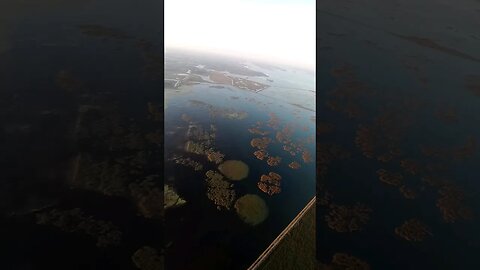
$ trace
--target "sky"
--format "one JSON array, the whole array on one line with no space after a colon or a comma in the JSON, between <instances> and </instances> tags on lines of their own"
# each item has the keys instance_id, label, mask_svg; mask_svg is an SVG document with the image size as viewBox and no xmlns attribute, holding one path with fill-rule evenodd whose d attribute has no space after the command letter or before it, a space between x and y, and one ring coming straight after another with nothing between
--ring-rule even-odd
<instances>
[{"instance_id":1,"label":"sky","mask_svg":"<svg viewBox=\"0 0 480 270\"><path fill-rule=\"evenodd\" d=\"M164 31L166 48L174 48L193 49L237 56L244 58L264 60L274 63L283 63L313 70L315 66L315 0L173 0L165 0L165 14Z\"/></svg>"}]
</instances>

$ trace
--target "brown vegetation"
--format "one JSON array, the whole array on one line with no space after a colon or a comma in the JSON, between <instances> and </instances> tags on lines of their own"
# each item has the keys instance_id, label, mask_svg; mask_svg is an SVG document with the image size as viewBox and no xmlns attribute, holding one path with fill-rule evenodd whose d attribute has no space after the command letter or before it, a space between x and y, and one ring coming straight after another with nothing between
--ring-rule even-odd
<instances>
[{"instance_id":1,"label":"brown vegetation","mask_svg":"<svg viewBox=\"0 0 480 270\"><path fill-rule=\"evenodd\" d=\"M36 220L37 224L54 226L66 232L80 232L96 239L96 245L99 247L105 247L113 245L120 245L122 234L115 225L110 222L96 219L94 217L85 215L81 209L75 208L76 209L64 210L60 210L54 209L49 211L36 214Z\"/></svg>"},{"instance_id":2,"label":"brown vegetation","mask_svg":"<svg viewBox=\"0 0 480 270\"><path fill-rule=\"evenodd\" d=\"M353 206L346 206L331 204L329 213L325 216L328 226L333 230L340 232L351 232L358 231L362 230L366 223L369 221L372 210L366 206L360 203L358 203Z\"/></svg>"},{"instance_id":3,"label":"brown vegetation","mask_svg":"<svg viewBox=\"0 0 480 270\"><path fill-rule=\"evenodd\" d=\"M312 162L312 158L310 154L306 149L305 152L304 150L302 154L302 158L304 162L304 163L308 163Z\"/></svg>"},{"instance_id":4,"label":"brown vegetation","mask_svg":"<svg viewBox=\"0 0 480 270\"><path fill-rule=\"evenodd\" d=\"M223 179L223 175L215 171L210 170L206 172L207 192L207 197L217 205L217 209L230 209L231 206L236 196L235 192L232 188L234 186L227 181Z\"/></svg>"},{"instance_id":5,"label":"brown vegetation","mask_svg":"<svg viewBox=\"0 0 480 270\"><path fill-rule=\"evenodd\" d=\"M241 89L244 89L252 91L257 92L261 91L268 87L268 85L260 83L250 80L242 78L227 75L221 72L216 71L212 71L209 75L210 80L216 83L220 84L224 84L234 86Z\"/></svg>"},{"instance_id":6,"label":"brown vegetation","mask_svg":"<svg viewBox=\"0 0 480 270\"><path fill-rule=\"evenodd\" d=\"M398 187L402 185L403 181L403 176L399 173L393 173L388 171L384 169L379 169L378 171L377 169L377 174L379 177L380 181L384 182L384 183Z\"/></svg>"},{"instance_id":7,"label":"brown vegetation","mask_svg":"<svg viewBox=\"0 0 480 270\"><path fill-rule=\"evenodd\" d=\"M364 115L364 109L359 104L359 99L365 96L371 96L373 93L365 84L356 78L352 67L346 65L332 70L332 74L337 80L337 87L329 93L330 99L326 101L326 105L332 110L343 114L350 118L358 118Z\"/></svg>"},{"instance_id":8,"label":"brown vegetation","mask_svg":"<svg viewBox=\"0 0 480 270\"><path fill-rule=\"evenodd\" d=\"M271 166L277 166L279 165L281 161L281 157L275 156L277 157L269 156L267 162L268 165Z\"/></svg>"},{"instance_id":9,"label":"brown vegetation","mask_svg":"<svg viewBox=\"0 0 480 270\"><path fill-rule=\"evenodd\" d=\"M252 139L250 143L252 147L255 147L261 150L265 150L272 141L269 137L264 137L260 138L256 138Z\"/></svg>"},{"instance_id":10,"label":"brown vegetation","mask_svg":"<svg viewBox=\"0 0 480 270\"><path fill-rule=\"evenodd\" d=\"M459 188L451 184L446 184L439 189L440 196L437 201L436 205L440 210L442 214L444 220L449 223L452 223L459 219L467 220L473 218L473 213L470 207L466 206L465 199L465 195L463 191Z\"/></svg>"},{"instance_id":11,"label":"brown vegetation","mask_svg":"<svg viewBox=\"0 0 480 270\"><path fill-rule=\"evenodd\" d=\"M341 270L339 269L346 270L369 270L371 269L369 264L353 256L348 255L344 253L334 253L332 261L330 265L326 266L326 269L331 270Z\"/></svg>"},{"instance_id":12,"label":"brown vegetation","mask_svg":"<svg viewBox=\"0 0 480 270\"><path fill-rule=\"evenodd\" d=\"M403 185L399 188L399 190L406 199L415 199L417 196L417 194L414 190Z\"/></svg>"},{"instance_id":13,"label":"brown vegetation","mask_svg":"<svg viewBox=\"0 0 480 270\"><path fill-rule=\"evenodd\" d=\"M260 160L264 160L266 156L267 158L268 156L268 152L264 150L258 150L254 152L255 157Z\"/></svg>"},{"instance_id":14,"label":"brown vegetation","mask_svg":"<svg viewBox=\"0 0 480 270\"><path fill-rule=\"evenodd\" d=\"M271 172L267 175L262 175L259 182L258 181L257 185L261 191L270 195L277 194L281 192L281 176L273 172Z\"/></svg>"},{"instance_id":15,"label":"brown vegetation","mask_svg":"<svg viewBox=\"0 0 480 270\"><path fill-rule=\"evenodd\" d=\"M203 169L203 165L201 163L194 160L188 157L176 156L175 156L170 160L172 160L177 164L178 164L182 165L186 167L190 167L194 169L195 171L199 171Z\"/></svg>"},{"instance_id":16,"label":"brown vegetation","mask_svg":"<svg viewBox=\"0 0 480 270\"><path fill-rule=\"evenodd\" d=\"M248 131L253 134L257 134L263 136L268 135L269 133L269 131L262 131L260 128L256 127L252 127L254 128L249 128Z\"/></svg>"},{"instance_id":17,"label":"brown vegetation","mask_svg":"<svg viewBox=\"0 0 480 270\"><path fill-rule=\"evenodd\" d=\"M233 80L229 77L223 73L216 71L212 71L209 75L209 79L214 82L217 83L222 84L233 85Z\"/></svg>"},{"instance_id":18,"label":"brown vegetation","mask_svg":"<svg viewBox=\"0 0 480 270\"><path fill-rule=\"evenodd\" d=\"M375 118L371 125L361 125L357 130L355 141L356 145L366 157L376 159L383 162L388 162L401 155L401 143L409 127L411 126L413 118L402 110L385 109L382 114Z\"/></svg>"},{"instance_id":19,"label":"brown vegetation","mask_svg":"<svg viewBox=\"0 0 480 270\"><path fill-rule=\"evenodd\" d=\"M164 191L159 188L156 183L159 177L156 175L152 175L139 182L130 183L129 188L131 196L136 205L139 212L143 217L148 218L154 218L159 219L163 217L164 203Z\"/></svg>"},{"instance_id":20,"label":"brown vegetation","mask_svg":"<svg viewBox=\"0 0 480 270\"><path fill-rule=\"evenodd\" d=\"M271 127L272 129L277 130L279 129L280 121L278 117L277 117L275 113L270 113L269 115L270 117L268 121L267 122L267 126Z\"/></svg>"},{"instance_id":21,"label":"brown vegetation","mask_svg":"<svg viewBox=\"0 0 480 270\"><path fill-rule=\"evenodd\" d=\"M399 236L409 241L420 242L418 241L423 241L428 235L432 235L429 228L424 224L418 220L416 219L411 219L406 221L402 224L402 225L396 228L395 229L395 233Z\"/></svg>"},{"instance_id":22,"label":"brown vegetation","mask_svg":"<svg viewBox=\"0 0 480 270\"><path fill-rule=\"evenodd\" d=\"M293 169L299 169L301 166L298 162L294 161L290 163L289 162L288 166Z\"/></svg>"},{"instance_id":23,"label":"brown vegetation","mask_svg":"<svg viewBox=\"0 0 480 270\"><path fill-rule=\"evenodd\" d=\"M407 172L413 175L416 175L422 172L421 164L418 162L412 159L404 159L400 161L400 163L401 167Z\"/></svg>"},{"instance_id":24,"label":"brown vegetation","mask_svg":"<svg viewBox=\"0 0 480 270\"><path fill-rule=\"evenodd\" d=\"M214 151L211 149L210 149L206 151L207 157L210 162L214 162L216 164L220 164L222 162L225 155L218 151Z\"/></svg>"}]
</instances>

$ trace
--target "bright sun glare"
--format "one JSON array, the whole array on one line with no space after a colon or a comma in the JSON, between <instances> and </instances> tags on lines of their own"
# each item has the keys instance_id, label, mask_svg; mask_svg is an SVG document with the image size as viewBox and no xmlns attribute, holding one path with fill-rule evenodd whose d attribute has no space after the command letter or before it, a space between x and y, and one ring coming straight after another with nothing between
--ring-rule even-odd
<instances>
[{"instance_id":1,"label":"bright sun glare","mask_svg":"<svg viewBox=\"0 0 480 270\"><path fill-rule=\"evenodd\" d=\"M249 58L255 58L280 63L286 63L312 69L315 65L315 0L308 1L288 0L290 1L242 0L165 0L165 47L172 47L194 49L234 55Z\"/></svg>"}]
</instances>

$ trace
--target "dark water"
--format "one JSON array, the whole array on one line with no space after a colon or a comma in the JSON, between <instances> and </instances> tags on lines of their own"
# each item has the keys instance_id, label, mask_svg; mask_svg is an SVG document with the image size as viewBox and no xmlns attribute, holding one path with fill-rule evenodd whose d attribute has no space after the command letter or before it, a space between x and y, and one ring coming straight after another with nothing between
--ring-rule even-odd
<instances>
[{"instance_id":1,"label":"dark water","mask_svg":"<svg viewBox=\"0 0 480 270\"><path fill-rule=\"evenodd\" d=\"M235 214L235 209L218 211L206 195L205 171L217 168L197 155L189 155L204 164L204 170L196 172L172 163L167 163L166 172L166 182L176 188L180 196L188 203L176 209L168 209L166 213L166 241L171 243L166 253L166 268L171 269L246 269L288 224L308 202L314 195L315 167L314 163L304 164L300 156L292 157L281 148L282 144L277 143L269 146L268 153L283 157L279 167L270 167L263 161L256 159L253 153L255 149L250 146L250 139L260 136L249 133L247 129L254 126L257 121L267 124L270 112L276 113L281 122L281 127L288 123L292 124L296 130L293 140L305 139L314 135L314 122L310 119L315 112L295 107L285 101L298 102L307 99L312 100L312 95L307 93L298 95L298 100L288 99L281 95L282 90L275 96L269 97L276 90L274 85L267 94L262 91L258 94L244 90L225 88L219 89L200 84L193 86L182 86L179 91L166 89L166 107L165 140L169 142L166 146L166 160L174 153L182 153L187 124L180 118L184 112L206 128L212 123L217 127L215 148L225 154L225 159L238 159L248 164L250 170L247 179L233 182L237 197L247 194L256 194L264 199L269 209L268 219L256 226L247 225ZM191 100L201 101L219 107L248 112L248 117L242 120L231 120L217 116L212 119L207 109L191 105ZM282 175L282 193L270 196L257 189L257 184L262 174L267 174L270 170ZM286 165L295 160L303 165L300 170L292 170ZM305 145L314 159L314 143ZM307 132L300 129L304 126L308 126ZM275 75L271 74L271 78L277 81Z\"/></svg>"},{"instance_id":2,"label":"dark water","mask_svg":"<svg viewBox=\"0 0 480 270\"><path fill-rule=\"evenodd\" d=\"M320 180L324 185L318 192L327 191L333 195L332 202L341 205L352 205L357 202L365 203L373 210L369 221L360 232L338 233L328 227L324 217L329 212L328 207L317 207L317 258L324 263L329 263L334 253L346 253L367 262L374 269L476 269L480 267L477 255L480 248L479 226L478 165L480 160L478 155L480 99L468 86L469 77L479 75L480 67L479 62L471 59L479 58L478 26L478 1L463 1L452 3L446 1L368 2L328 1L317 6L317 17L320 22L319 45L326 48L320 52L321 61L318 67L319 80L317 108L318 121L326 120L335 123L335 132L317 137L318 142L333 142L343 146L353 153L350 159L335 161L328 165L328 174ZM399 119L412 119L398 145L403 153L387 163L365 157L355 143L356 132L360 125L370 126L376 117L384 115L386 110ZM463 204L473 211L473 219L459 218L452 223L447 223L436 203L441 196L438 190L422 182L421 178L430 175L441 175L464 192ZM355 84L362 83L366 87L345 98L363 110L362 115L350 119L340 112L332 110L325 105L326 101L339 99L331 92L349 78L345 76L333 77L332 70L348 64L355 77ZM430 228L432 235L419 242L410 242L396 235L394 230L405 221L413 218L418 219ZM417 190L418 196L412 200L405 199L397 188L380 182L375 171L381 168L402 173L406 184ZM456 161L451 154L444 157L430 157L422 153L420 146L430 146L442 149L452 149L464 146L470 136L477 143L471 156ZM400 167L400 160L406 158L414 159L423 164L439 164L441 168L428 172L424 171L414 176L407 173ZM439 46L426 47L411 40L401 39L399 35L426 38L435 42ZM438 116L442 110L454 111L454 121ZM471 57L463 57L452 52L453 49ZM375 91L372 96L367 91Z\"/></svg>"},{"instance_id":3,"label":"dark water","mask_svg":"<svg viewBox=\"0 0 480 270\"><path fill-rule=\"evenodd\" d=\"M72 188L70 181L76 157L89 156L98 162L126 157L144 151L148 159L142 165L142 173L127 173L123 188L129 188L127 184L152 174L162 174L161 147L150 144L134 149L119 147L113 151L109 145L114 125L127 129L132 125L136 126L138 133L145 134L162 127L162 123L153 123L148 119L147 102L163 104L163 94L159 90L162 84L160 75L157 80L144 72L148 59L144 58L145 50L136 45L141 38L153 44L152 50L160 56L162 45L157 10L161 10L162 4L157 1L142 1L141 6L135 1L48 1L3 1L0 5L0 143L0 166L3 172L0 178L0 237L2 269L136 269L131 257L136 250L146 245L156 248L160 252L163 246L163 226L161 220L144 218L139 214L129 195L106 195L99 187L87 188ZM95 245L95 238L80 232L67 233L57 226L37 225L35 213L48 213L53 209L68 211L79 207L86 216L110 223L121 232L121 243L102 248ZM99 113L83 119L80 125L75 124L82 118L80 111L81 106L98 106ZM78 138L75 132L91 124L97 125L89 136ZM93 25L98 31L95 35L82 32L80 25ZM103 118L118 119L117 124L95 122ZM66 81L58 82L59 74L68 74ZM157 186L163 189L163 178ZM121 38L123 32L129 38ZM107 185L116 185L115 180Z\"/></svg>"}]
</instances>

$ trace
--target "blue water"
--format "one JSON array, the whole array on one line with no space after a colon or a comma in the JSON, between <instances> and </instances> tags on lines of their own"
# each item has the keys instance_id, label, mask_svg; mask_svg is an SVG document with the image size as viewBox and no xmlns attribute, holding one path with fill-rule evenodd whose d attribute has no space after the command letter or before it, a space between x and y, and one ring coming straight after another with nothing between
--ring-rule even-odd
<instances>
[{"instance_id":1,"label":"blue water","mask_svg":"<svg viewBox=\"0 0 480 270\"><path fill-rule=\"evenodd\" d=\"M169 135L169 131L179 130L175 126L185 126L180 117L184 112L207 128L211 122L217 127L215 148L225 154L225 159L235 159L244 161L250 168L249 176L245 180L234 182L237 198L245 194L256 194L264 199L269 209L269 216L264 222L254 227L245 224L237 217L234 209L229 211L217 211L214 204L207 199L204 172L215 167L203 161L207 168L198 173L188 173L186 168L166 165L166 179L174 178L171 183L188 203L178 209L168 210L166 216L168 241L172 242L171 250L167 249L166 264L167 269L189 269L194 265L186 266L186 261L197 261L199 257L207 256L202 252L214 247L221 247L231 262L208 269L246 269L288 224L315 194L315 162L304 164L299 154L294 158L282 149L282 144L276 143L270 145L268 149L269 154L283 157L278 167L270 167L263 161L256 159L253 153L256 149L250 146L250 140L259 136L250 133L247 129L254 126L257 121L261 121L265 126L271 112L275 113L280 120L280 128L289 122L296 130L293 140L305 139L310 136L314 136L314 123L311 119L315 112L293 106L285 101L296 102L313 98L313 94L305 91L296 92L299 101L283 97L280 90L273 99L266 94L231 88L216 89L204 84L191 86L183 86L178 90L165 89L166 107L165 118L166 142L173 141L166 145L166 155L181 152L182 141L177 138L185 135L180 132ZM191 105L190 100L201 101L215 106L248 112L248 117L242 120L230 120L219 117L211 118L206 108ZM282 175L282 193L270 196L258 190L257 184L262 174L267 174L272 171ZM300 170L292 170L286 165L295 160L303 165ZM305 145L315 159L315 143ZM207 266L197 263L194 269L207 269ZM219 255L208 257L212 261L220 261ZM272 85L270 94L278 90ZM273 75L269 75L273 80L278 79ZM302 127L307 127L308 131L302 131ZM268 135L273 138L275 131ZM189 258L182 262L181 257ZM180 221L182 228L177 227ZM296 90L290 90L292 95Z\"/></svg>"}]
</instances>

